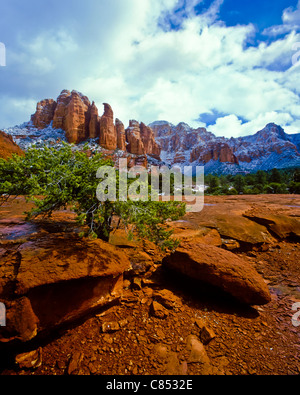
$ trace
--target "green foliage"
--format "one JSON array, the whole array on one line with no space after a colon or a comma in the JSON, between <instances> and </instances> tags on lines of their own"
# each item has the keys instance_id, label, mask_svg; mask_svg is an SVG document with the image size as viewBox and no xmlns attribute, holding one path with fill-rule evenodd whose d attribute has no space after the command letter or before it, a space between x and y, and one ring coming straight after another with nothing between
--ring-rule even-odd
<instances>
[{"instance_id":1,"label":"green foliage","mask_svg":"<svg viewBox=\"0 0 300 395\"><path fill-rule=\"evenodd\" d=\"M55 211L67 207L71 207L77 215L77 220L80 225L86 225L88 229L84 235L109 240L110 233L118 226L122 224L128 231L129 236L136 235L154 242L163 249L173 249L179 244L175 239L171 239L171 232L166 224L168 219L176 220L185 214L186 205L178 202L155 202L149 201L145 202L119 201L108 201L102 202L97 199L97 187L100 181L96 177L98 169L102 166L113 166L113 162L103 158L101 154L96 154L89 158L85 149L81 152L72 149L70 145L64 144L62 148L58 149L44 147L43 149L28 149L25 158L16 156L8 160L0 160L0 196L4 200L11 195L25 195L28 200L34 200L35 206L27 215L29 220L42 214L50 216ZM119 174L117 171L117 187L119 182ZM119 221L112 221L117 217ZM135 180L130 180L129 184Z\"/></svg>"},{"instance_id":2,"label":"green foliage","mask_svg":"<svg viewBox=\"0 0 300 395\"><path fill-rule=\"evenodd\" d=\"M227 194L232 195L237 195L238 193L236 189L235 188L231 188L230 190L229 188L229 193Z\"/></svg>"},{"instance_id":3,"label":"green foliage","mask_svg":"<svg viewBox=\"0 0 300 395\"><path fill-rule=\"evenodd\" d=\"M209 174L205 176L205 184L207 187L205 193L211 195L223 195L246 194L250 194L254 195L259 194L285 194L287 193L300 194L300 168L291 168L282 170L274 169L268 172L260 170L256 173L241 175L243 174L233 175L224 175L218 176L214 174Z\"/></svg>"},{"instance_id":4,"label":"green foliage","mask_svg":"<svg viewBox=\"0 0 300 395\"><path fill-rule=\"evenodd\" d=\"M300 169L298 168L296 169L295 169L292 179L292 181L296 183L300 183Z\"/></svg>"},{"instance_id":5,"label":"green foliage","mask_svg":"<svg viewBox=\"0 0 300 395\"><path fill-rule=\"evenodd\" d=\"M283 194L287 193L287 186L284 184L282 184L273 182L268 185L267 186L267 193L272 194Z\"/></svg>"},{"instance_id":6,"label":"green foliage","mask_svg":"<svg viewBox=\"0 0 300 395\"><path fill-rule=\"evenodd\" d=\"M289 189L290 193L295 194L300 194L300 182L291 181Z\"/></svg>"},{"instance_id":7,"label":"green foliage","mask_svg":"<svg viewBox=\"0 0 300 395\"><path fill-rule=\"evenodd\" d=\"M282 174L280 173L278 169L274 168L276 169L272 169L271 173L268 178L269 183L274 183L281 184L283 180Z\"/></svg>"},{"instance_id":8,"label":"green foliage","mask_svg":"<svg viewBox=\"0 0 300 395\"><path fill-rule=\"evenodd\" d=\"M237 175L234 179L233 185L235 189L236 189L238 193L242 193L244 192L244 188L246 184L245 179L242 175Z\"/></svg>"},{"instance_id":9,"label":"green foliage","mask_svg":"<svg viewBox=\"0 0 300 395\"><path fill-rule=\"evenodd\" d=\"M256 185L261 185L262 187L266 185L267 181L267 173L263 171L259 170L254 176L254 181Z\"/></svg>"}]
</instances>

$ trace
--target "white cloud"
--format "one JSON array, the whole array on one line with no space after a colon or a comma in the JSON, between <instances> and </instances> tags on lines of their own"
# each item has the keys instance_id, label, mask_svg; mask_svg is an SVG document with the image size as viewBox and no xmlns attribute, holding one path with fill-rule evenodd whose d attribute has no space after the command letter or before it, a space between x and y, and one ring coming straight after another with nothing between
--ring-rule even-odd
<instances>
[{"instance_id":1,"label":"white cloud","mask_svg":"<svg viewBox=\"0 0 300 395\"><path fill-rule=\"evenodd\" d=\"M298 31L300 28L300 0L298 0L298 3L296 8L293 7L289 7L283 11L282 18L282 22L284 22L280 25L278 25L272 26L264 30L264 34L272 36L276 36L288 33L292 31Z\"/></svg>"},{"instance_id":2,"label":"white cloud","mask_svg":"<svg viewBox=\"0 0 300 395\"><path fill-rule=\"evenodd\" d=\"M295 9L292 7L290 7L284 10L282 18L283 22L283 23L291 25L298 26L300 25L300 0L298 0L297 9Z\"/></svg>"},{"instance_id":3,"label":"white cloud","mask_svg":"<svg viewBox=\"0 0 300 395\"><path fill-rule=\"evenodd\" d=\"M139 46L128 43L122 50L130 55L119 64L118 72L111 73L109 79L102 77L97 83L89 78L89 82L83 80L82 89L86 92L108 97L117 110L116 116L124 115L124 122L133 117L148 123L157 119L166 119L173 123L184 121L196 127L199 114L215 109L226 114L236 114L225 118L226 124L231 126L225 128L223 119L214 128L215 134L227 134L229 138L231 133L253 133L261 122L291 121L290 117L299 115L299 97L291 86L291 79L285 78L286 72L268 70L268 67L279 61L284 64L291 62L288 49L298 37L294 33L268 45L263 43L257 47L244 48L244 44L254 29L252 25L231 27L215 24L203 28L198 16L186 22L183 29L165 32L158 29L154 35L139 35ZM239 117L247 120L248 129L239 122ZM292 113L288 119L277 114ZM255 119L259 122L250 121ZM251 132L250 127L254 128Z\"/></svg>"},{"instance_id":4,"label":"white cloud","mask_svg":"<svg viewBox=\"0 0 300 395\"><path fill-rule=\"evenodd\" d=\"M293 123L286 128L286 133L295 133L296 129L295 128L296 124L293 119L289 113L279 113L272 111L260 115L255 119L251 121L244 123L235 115L229 115L218 119L214 125L209 126L209 131L219 136L232 137L237 137L251 135L256 132L263 129L271 120L275 123L279 125L284 125ZM297 124L299 127L299 122Z\"/></svg>"}]
</instances>

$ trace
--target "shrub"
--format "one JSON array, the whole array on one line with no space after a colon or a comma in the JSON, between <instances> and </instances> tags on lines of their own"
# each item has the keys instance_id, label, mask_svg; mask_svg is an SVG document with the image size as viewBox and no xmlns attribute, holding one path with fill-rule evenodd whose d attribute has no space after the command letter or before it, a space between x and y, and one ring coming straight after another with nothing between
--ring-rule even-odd
<instances>
[{"instance_id":1,"label":"shrub","mask_svg":"<svg viewBox=\"0 0 300 395\"><path fill-rule=\"evenodd\" d=\"M176 240L171 238L172 233L166 223L167 219L176 220L185 214L185 204L177 202L159 202L125 201L99 201L97 197L97 188L99 181L96 176L98 169L102 166L113 166L113 161L104 159L100 153L88 158L87 152L74 151L71 146L64 144L62 148L58 149L44 147L43 149L29 149L24 158L15 156L8 160L0 160L0 194L3 200L12 195L26 195L28 199L34 201L35 206L27 215L28 219L34 218L40 215L46 215L50 216L53 212L62 208L71 207L76 214L78 223L88 227L87 235L108 241L110 233L116 228L112 221L115 216L119 218L117 226L123 224L128 231L129 236L135 234L154 242L163 249L173 249L179 244Z\"/></svg>"}]
</instances>

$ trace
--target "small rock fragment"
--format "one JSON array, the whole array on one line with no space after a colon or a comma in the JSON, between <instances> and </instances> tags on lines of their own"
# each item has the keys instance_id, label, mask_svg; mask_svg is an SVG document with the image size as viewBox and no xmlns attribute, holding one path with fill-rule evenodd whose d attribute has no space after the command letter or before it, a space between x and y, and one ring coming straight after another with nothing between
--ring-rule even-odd
<instances>
[{"instance_id":1,"label":"small rock fragment","mask_svg":"<svg viewBox=\"0 0 300 395\"><path fill-rule=\"evenodd\" d=\"M174 293L166 289L162 289L164 290L157 291L153 294L153 298L160 303L165 307L169 309L171 309L182 306L182 303L180 298L175 295L174 294Z\"/></svg>"},{"instance_id":2,"label":"small rock fragment","mask_svg":"<svg viewBox=\"0 0 300 395\"><path fill-rule=\"evenodd\" d=\"M136 290L140 290L142 289L142 285L141 278L137 277L135 277L132 282L132 289Z\"/></svg>"},{"instance_id":3,"label":"small rock fragment","mask_svg":"<svg viewBox=\"0 0 300 395\"><path fill-rule=\"evenodd\" d=\"M199 327L200 331L199 337L200 337L201 342L205 345L206 345L212 340L216 337L216 336L213 330L207 326L205 322L201 319L197 319L195 322L198 327Z\"/></svg>"},{"instance_id":4,"label":"small rock fragment","mask_svg":"<svg viewBox=\"0 0 300 395\"><path fill-rule=\"evenodd\" d=\"M168 310L163 306L159 303L155 301L153 301L151 307L152 314L156 317L161 319L166 318L169 314Z\"/></svg>"},{"instance_id":5,"label":"small rock fragment","mask_svg":"<svg viewBox=\"0 0 300 395\"><path fill-rule=\"evenodd\" d=\"M42 348L37 349L39 350L35 350L30 352L17 355L15 359L16 363L18 364L21 369L36 369L42 365Z\"/></svg>"},{"instance_id":6,"label":"small rock fragment","mask_svg":"<svg viewBox=\"0 0 300 395\"><path fill-rule=\"evenodd\" d=\"M119 330L120 328L120 326L118 322L111 321L113 322L106 322L102 324L102 332L105 333L114 332Z\"/></svg>"},{"instance_id":7,"label":"small rock fragment","mask_svg":"<svg viewBox=\"0 0 300 395\"><path fill-rule=\"evenodd\" d=\"M190 363L198 363L209 364L210 362L209 358L207 354L203 344L201 342L195 335L189 335L187 339L187 348L190 353L189 358L187 362Z\"/></svg>"},{"instance_id":8,"label":"small rock fragment","mask_svg":"<svg viewBox=\"0 0 300 395\"><path fill-rule=\"evenodd\" d=\"M84 356L81 352L77 351L72 354L72 355L69 362L67 371L68 375L72 375L77 370L80 368L80 365Z\"/></svg>"}]
</instances>

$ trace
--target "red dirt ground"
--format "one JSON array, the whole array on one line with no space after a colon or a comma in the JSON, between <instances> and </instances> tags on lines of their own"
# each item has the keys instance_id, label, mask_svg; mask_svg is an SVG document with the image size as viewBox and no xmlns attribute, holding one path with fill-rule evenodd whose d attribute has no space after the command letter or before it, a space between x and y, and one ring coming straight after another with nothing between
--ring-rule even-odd
<instances>
[{"instance_id":1,"label":"red dirt ground","mask_svg":"<svg viewBox=\"0 0 300 395\"><path fill-rule=\"evenodd\" d=\"M152 268L132 286L132 273L128 273L129 280L124 283L124 296L117 304L88 317L70 327L62 329L38 344L33 343L24 351L39 350L40 364L34 369L19 368L17 364L4 358L1 366L3 375L146 375L179 374L196 375L209 373L215 375L298 375L300 371L300 327L293 325L292 318L296 311L292 310L293 303L300 302L300 244L295 240L277 240L274 244L262 249L239 250L235 252L252 264L268 283L272 296L272 301L264 306L245 307L228 296L209 287L195 288L190 282L169 274L161 266L155 252L145 249L152 260ZM186 215L185 219L193 224L202 222L204 218L232 210L236 215L254 207L263 210L267 207L278 213L286 213L299 219L299 197L284 196L207 197L204 213ZM192 334L199 336L199 329L196 323L197 318L202 318L208 327L212 329L216 336L205 348L210 360L210 369L204 372L202 363L188 363L189 352L186 345L187 337ZM155 318L151 309L154 291L168 289L181 299L180 305L168 311L166 318ZM1 209L0 218L2 235L12 226L12 218L16 221L22 217L24 206L19 200ZM15 243L35 232L41 232L40 225L27 224L27 228L14 229L20 232L11 243ZM52 223L52 227L63 226L68 232L72 216L67 213L60 213ZM142 247L129 245L121 247L134 262L135 253ZM117 330L105 334L102 330L102 324L118 322Z\"/></svg>"}]
</instances>

